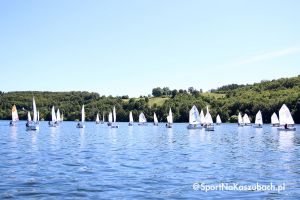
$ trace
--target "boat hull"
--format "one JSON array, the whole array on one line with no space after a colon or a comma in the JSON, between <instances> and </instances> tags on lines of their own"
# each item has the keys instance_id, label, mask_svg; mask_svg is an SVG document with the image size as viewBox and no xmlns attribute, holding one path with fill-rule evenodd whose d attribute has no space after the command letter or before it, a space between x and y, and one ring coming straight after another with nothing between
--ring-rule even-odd
<instances>
[{"instance_id":1,"label":"boat hull","mask_svg":"<svg viewBox=\"0 0 300 200\"><path fill-rule=\"evenodd\" d=\"M137 125L142 126L148 126L148 124L144 123L140 123Z\"/></svg>"},{"instance_id":2,"label":"boat hull","mask_svg":"<svg viewBox=\"0 0 300 200\"><path fill-rule=\"evenodd\" d=\"M17 124L15 121L11 121L9 125L10 127L14 127L18 125Z\"/></svg>"},{"instance_id":3,"label":"boat hull","mask_svg":"<svg viewBox=\"0 0 300 200\"><path fill-rule=\"evenodd\" d=\"M26 124L26 130L29 131L38 131L39 130L39 126L36 124Z\"/></svg>"},{"instance_id":4,"label":"boat hull","mask_svg":"<svg viewBox=\"0 0 300 200\"><path fill-rule=\"evenodd\" d=\"M60 125L56 122L50 122L48 123L49 127L58 127Z\"/></svg>"},{"instance_id":5,"label":"boat hull","mask_svg":"<svg viewBox=\"0 0 300 200\"><path fill-rule=\"evenodd\" d=\"M166 128L172 128L172 124L166 124Z\"/></svg>"},{"instance_id":6,"label":"boat hull","mask_svg":"<svg viewBox=\"0 0 300 200\"><path fill-rule=\"evenodd\" d=\"M76 128L84 128L86 126L84 124L80 123L79 122L76 126Z\"/></svg>"},{"instance_id":7,"label":"boat hull","mask_svg":"<svg viewBox=\"0 0 300 200\"><path fill-rule=\"evenodd\" d=\"M214 126L213 126L209 125L211 126L205 126L205 131L214 131Z\"/></svg>"},{"instance_id":8,"label":"boat hull","mask_svg":"<svg viewBox=\"0 0 300 200\"><path fill-rule=\"evenodd\" d=\"M276 129L278 129L278 131L296 131L296 128L294 127L285 128L283 127L284 128L281 127Z\"/></svg>"},{"instance_id":9,"label":"boat hull","mask_svg":"<svg viewBox=\"0 0 300 200\"><path fill-rule=\"evenodd\" d=\"M189 124L187 127L187 129L202 129L202 126L194 124Z\"/></svg>"}]
</instances>

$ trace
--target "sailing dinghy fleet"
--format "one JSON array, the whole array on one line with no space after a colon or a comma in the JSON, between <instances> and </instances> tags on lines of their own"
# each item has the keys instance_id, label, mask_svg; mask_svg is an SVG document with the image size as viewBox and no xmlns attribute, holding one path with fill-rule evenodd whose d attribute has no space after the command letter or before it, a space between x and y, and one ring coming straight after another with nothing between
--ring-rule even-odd
<instances>
[{"instance_id":1,"label":"sailing dinghy fleet","mask_svg":"<svg viewBox=\"0 0 300 200\"><path fill-rule=\"evenodd\" d=\"M211 115L209 111L209 107L207 105L205 116L203 110L201 110L200 115L196 106L194 104L189 112L189 123L186 129L201 129L203 128L207 131L214 131L214 123ZM293 126L295 124L289 109L284 103L279 111L279 119L274 111L271 117L271 127L278 127L278 131L294 131L297 129ZM30 131L34 131L39 130L39 112L36 105L35 99L33 97L32 102L32 108L33 116L32 118L29 110L27 116L26 130ZM48 121L49 127L58 127L63 120L63 114L60 114L59 108L55 113L55 108L56 107L52 106L51 115L51 121ZM118 128L116 117L116 109L114 106L112 112L109 112L107 125L112 128ZM239 111L238 116L238 126L242 127L245 126L252 126L249 116L245 113L243 117ZM16 105L13 105L11 110L12 116L9 126L16 126L19 119ZM255 118L254 128L263 128L263 121L262 112L259 110L256 115ZM85 128L85 108L82 104L81 115L81 121L77 123L76 128ZM167 122L166 127L171 129L173 125L173 115L171 107L166 118ZM138 124L140 126L147 126L147 120L143 112L140 112ZM129 121L128 126L133 126L134 124L133 115L131 110L129 113ZM153 126L159 126L158 118L155 112L153 115ZM218 114L216 118L216 124L220 125L222 122L220 115ZM99 113L97 113L95 122L98 124L100 123ZM104 121L104 112L103 114L103 119L101 122L103 125Z\"/></svg>"}]
</instances>

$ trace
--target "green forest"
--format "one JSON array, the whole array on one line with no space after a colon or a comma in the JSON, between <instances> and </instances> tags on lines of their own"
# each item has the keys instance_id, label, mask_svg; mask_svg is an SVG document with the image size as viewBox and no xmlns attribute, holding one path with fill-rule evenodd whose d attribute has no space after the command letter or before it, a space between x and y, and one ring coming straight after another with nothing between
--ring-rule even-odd
<instances>
[{"instance_id":1,"label":"green forest","mask_svg":"<svg viewBox=\"0 0 300 200\"><path fill-rule=\"evenodd\" d=\"M207 105L214 120L219 113L223 122L236 122L238 112L247 113L253 123L257 111L261 110L264 122L269 123L273 112L277 113L284 102L289 108L296 123L300 123L300 74L297 77L285 78L257 83L245 85L232 84L213 89L209 92L202 92L191 87L187 90L179 89L172 90L167 87L159 88L161 87L153 88L152 95L144 96L137 98L129 98L127 95L114 97L112 96L102 96L97 93L72 91L68 92L51 92L29 91L5 92L0 92L0 119L11 119L11 108L14 103L17 107L20 119L23 120L27 119L27 111L32 111L32 97L34 97L42 120L50 120L52 106L60 109L60 112L64 114L64 120L79 120L82 103L85 105L86 115L86 120L95 120L96 114L105 115L105 120L107 120L107 116L114 106L116 106L117 116L117 121L124 122L128 121L129 111L132 111L135 122L140 112L144 112L148 121L153 121L153 113L156 112L159 120L165 122L170 107L172 109L175 122L188 122L189 111L193 104L197 106L198 110L203 109L205 113Z\"/></svg>"}]
</instances>

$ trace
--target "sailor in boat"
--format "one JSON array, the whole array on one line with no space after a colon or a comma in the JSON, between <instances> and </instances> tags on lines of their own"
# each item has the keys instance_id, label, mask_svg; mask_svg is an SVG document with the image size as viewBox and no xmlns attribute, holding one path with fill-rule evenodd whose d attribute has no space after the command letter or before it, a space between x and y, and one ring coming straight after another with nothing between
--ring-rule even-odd
<instances>
[{"instance_id":1,"label":"sailor in boat","mask_svg":"<svg viewBox=\"0 0 300 200\"><path fill-rule=\"evenodd\" d=\"M284 126L285 129L288 129L288 125L286 123Z\"/></svg>"},{"instance_id":2,"label":"sailor in boat","mask_svg":"<svg viewBox=\"0 0 300 200\"><path fill-rule=\"evenodd\" d=\"M13 122L11 120L10 123L11 127L13 124Z\"/></svg>"}]
</instances>

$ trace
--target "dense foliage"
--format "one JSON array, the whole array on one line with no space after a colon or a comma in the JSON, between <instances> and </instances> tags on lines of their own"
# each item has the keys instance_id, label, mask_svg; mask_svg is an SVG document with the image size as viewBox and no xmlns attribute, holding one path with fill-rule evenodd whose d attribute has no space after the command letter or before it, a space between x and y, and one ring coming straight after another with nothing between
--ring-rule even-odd
<instances>
[{"instance_id":1,"label":"dense foliage","mask_svg":"<svg viewBox=\"0 0 300 200\"><path fill-rule=\"evenodd\" d=\"M116 106L117 114L117 121L128 121L129 110L133 112L133 116L136 121L140 112L144 112L149 122L153 120L153 111L157 114L159 121L166 121L167 114L170 107L172 108L174 120L176 122L188 122L188 114L191 107L195 104L199 109L205 109L208 105L214 119L218 113L224 122L236 122L238 112L247 113L253 121L256 113L260 110L262 111L264 122L270 122L270 118L273 112L277 113L284 102L289 107L296 123L300 123L300 76L291 78L285 78L269 81L264 81L250 85L239 85L233 84L213 90L209 94L198 91L191 87L187 90L171 90L167 87L161 88L155 88L152 90L153 98L164 96L167 100L163 101L162 105L150 104L151 97L130 98L127 96L117 97L107 96L109 97L101 96L97 93L81 92L41 92L33 91L0 93L0 119L11 119L11 108L14 103L17 107L20 119L26 119L28 111L32 111L32 98L34 96L40 113L40 118L46 120L50 120L51 116L51 109L53 105L61 111L64 115L64 120L79 120L82 103L85 104L87 120L94 120L97 113L105 115L106 119L113 106Z\"/></svg>"}]
</instances>

